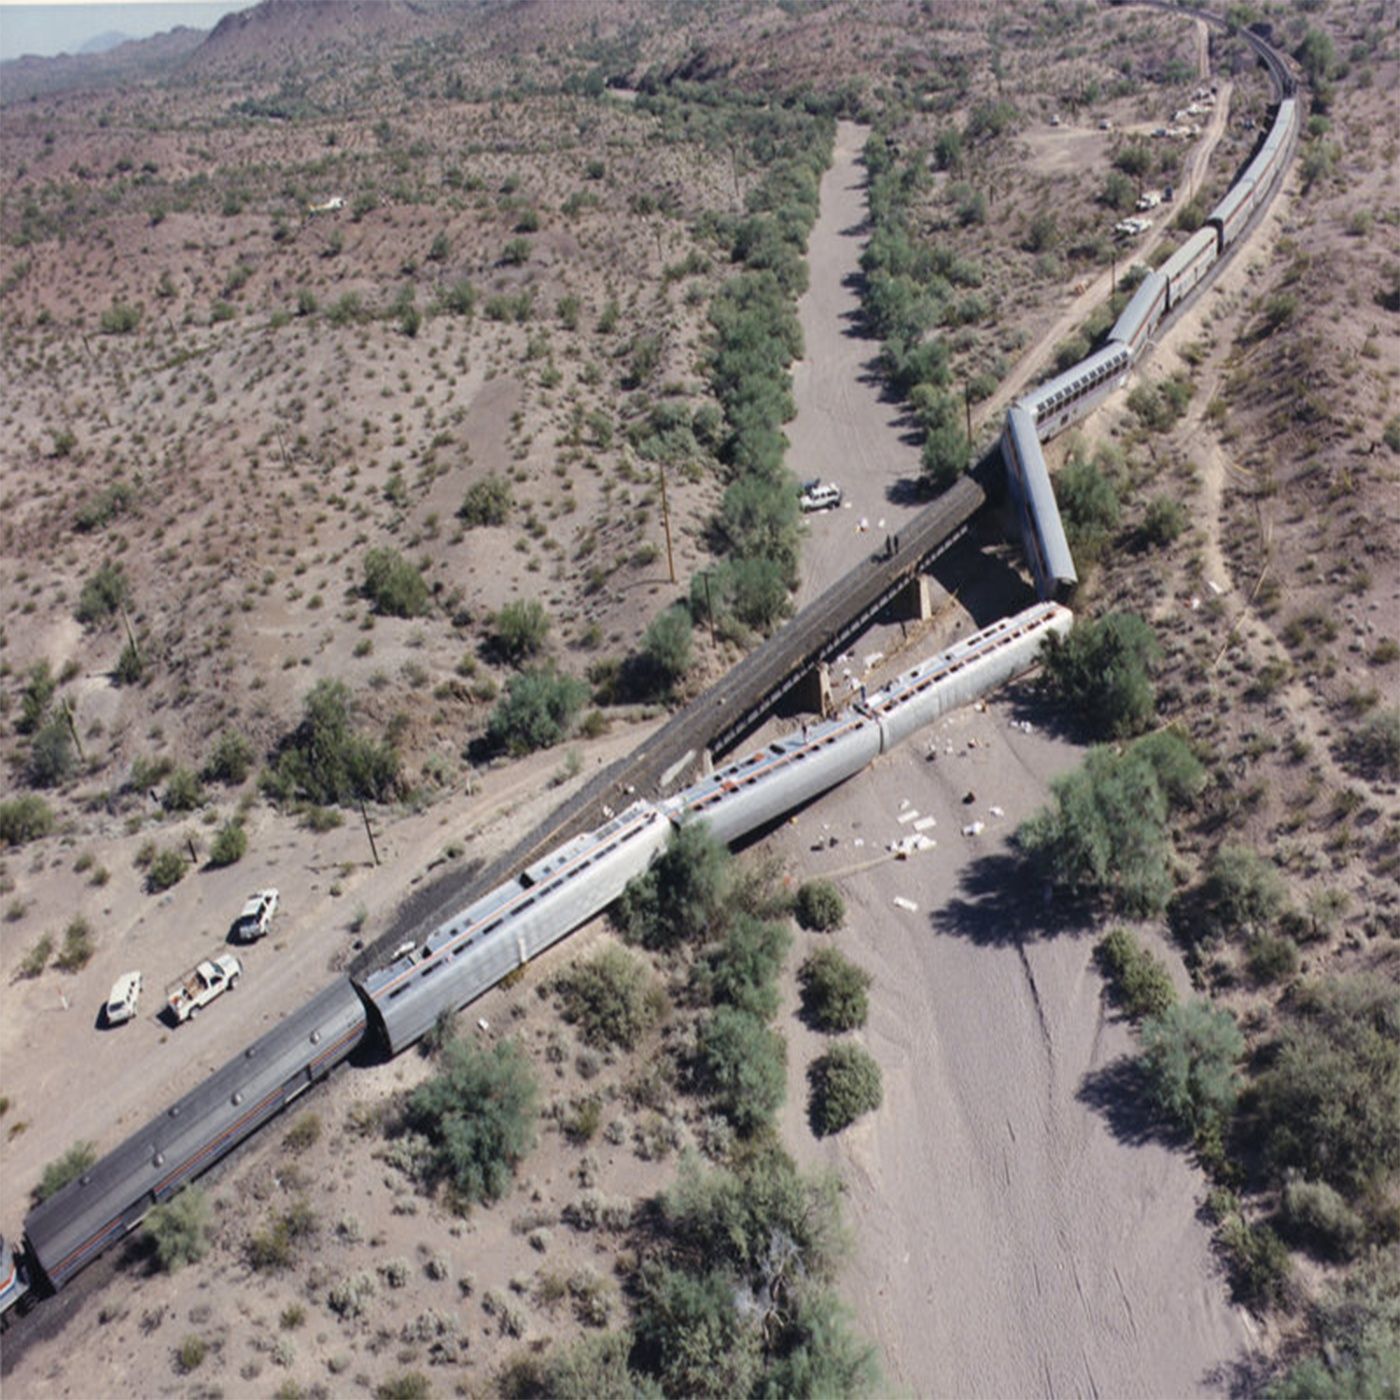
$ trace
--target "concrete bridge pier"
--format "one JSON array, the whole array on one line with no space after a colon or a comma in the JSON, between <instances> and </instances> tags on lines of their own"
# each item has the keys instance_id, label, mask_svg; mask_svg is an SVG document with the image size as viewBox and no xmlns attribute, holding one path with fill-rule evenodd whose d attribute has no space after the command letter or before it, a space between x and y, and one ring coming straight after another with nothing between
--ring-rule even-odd
<instances>
[{"instance_id":1,"label":"concrete bridge pier","mask_svg":"<svg viewBox=\"0 0 1400 1400\"><path fill-rule=\"evenodd\" d=\"M931 582L928 576L922 573L915 573L891 600L888 609L891 620L906 622L920 622L929 620L933 614L931 594Z\"/></svg>"},{"instance_id":2,"label":"concrete bridge pier","mask_svg":"<svg viewBox=\"0 0 1400 1400\"><path fill-rule=\"evenodd\" d=\"M825 717L832 713L833 704L829 668L826 662L821 662L804 673L783 699L782 712L786 714L811 714Z\"/></svg>"}]
</instances>

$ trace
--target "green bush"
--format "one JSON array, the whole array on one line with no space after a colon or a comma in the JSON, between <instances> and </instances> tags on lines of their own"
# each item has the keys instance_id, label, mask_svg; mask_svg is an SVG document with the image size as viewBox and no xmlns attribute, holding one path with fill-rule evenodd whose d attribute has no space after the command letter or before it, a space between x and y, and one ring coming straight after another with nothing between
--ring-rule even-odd
<instances>
[{"instance_id":1,"label":"green bush","mask_svg":"<svg viewBox=\"0 0 1400 1400\"><path fill-rule=\"evenodd\" d=\"M516 1167L535 1144L538 1092L528 1059L515 1041L503 1041L483 1049L471 1041L457 1040L442 1050L439 1073L416 1089L410 1097L406 1114L407 1124L426 1136L431 1147L430 1172L434 1178L445 1180L461 1205L496 1201L507 1192Z\"/></svg>"},{"instance_id":2,"label":"green bush","mask_svg":"<svg viewBox=\"0 0 1400 1400\"><path fill-rule=\"evenodd\" d=\"M1096 954L1106 977L1111 979L1116 997L1133 1020L1164 1015L1176 1002L1176 991L1166 967L1138 942L1137 938L1128 930L1120 928L1109 932L1096 947Z\"/></svg>"},{"instance_id":3,"label":"green bush","mask_svg":"<svg viewBox=\"0 0 1400 1400\"><path fill-rule=\"evenodd\" d=\"M1172 851L1167 819L1172 810L1186 805L1205 785L1205 772L1180 738L1169 731L1142 738L1121 754L1102 748L1092 750L1081 768L1052 781L1053 805L1041 810L1020 827L1016 837L1023 850L1038 862L1051 882L1072 896L1105 898L1123 912L1134 915L1160 914L1172 893Z\"/></svg>"},{"instance_id":4,"label":"green bush","mask_svg":"<svg viewBox=\"0 0 1400 1400\"><path fill-rule=\"evenodd\" d=\"M363 592L377 614L405 618L417 617L427 613L429 604L429 589L419 570L390 547L368 549L363 560Z\"/></svg>"},{"instance_id":5,"label":"green bush","mask_svg":"<svg viewBox=\"0 0 1400 1400\"><path fill-rule=\"evenodd\" d=\"M1054 479L1054 492L1061 511L1068 541L1075 558L1091 562L1099 553L1105 541L1117 526L1120 513L1118 494L1112 480L1101 468L1100 462L1075 453Z\"/></svg>"},{"instance_id":6,"label":"green bush","mask_svg":"<svg viewBox=\"0 0 1400 1400\"><path fill-rule=\"evenodd\" d=\"M1280 1175L1290 1169L1351 1195L1400 1172L1400 1137L1394 1126L1400 1119L1400 988L1374 973L1302 985L1286 1004L1288 1014L1277 1040L1269 1049L1251 1095L1255 1129L1271 1168Z\"/></svg>"},{"instance_id":7,"label":"green bush","mask_svg":"<svg viewBox=\"0 0 1400 1400\"><path fill-rule=\"evenodd\" d=\"M174 1272L185 1265L202 1259L208 1251L211 1210L206 1194L199 1187L186 1187L165 1204L154 1206L144 1221L145 1237L153 1251L158 1266L165 1272Z\"/></svg>"},{"instance_id":8,"label":"green bush","mask_svg":"<svg viewBox=\"0 0 1400 1400\"><path fill-rule=\"evenodd\" d=\"M786 1043L760 1017L733 1006L722 1005L702 1025L699 1036L697 1059L701 1081L739 1131L748 1134L769 1123L786 1096Z\"/></svg>"},{"instance_id":9,"label":"green bush","mask_svg":"<svg viewBox=\"0 0 1400 1400\"><path fill-rule=\"evenodd\" d=\"M1188 517L1185 506L1179 501L1169 496L1158 495L1150 502L1144 519L1143 536L1148 543L1161 547L1169 546L1184 532L1188 524Z\"/></svg>"},{"instance_id":10,"label":"green bush","mask_svg":"<svg viewBox=\"0 0 1400 1400\"><path fill-rule=\"evenodd\" d=\"M121 564L106 561L83 582L75 612L76 620L85 625L93 625L106 621L129 602L129 585Z\"/></svg>"},{"instance_id":11,"label":"green bush","mask_svg":"<svg viewBox=\"0 0 1400 1400\"><path fill-rule=\"evenodd\" d=\"M726 847L712 837L703 823L681 827L648 871L630 881L616 904L613 917L627 938L653 950L698 942L716 928L733 879L731 857Z\"/></svg>"},{"instance_id":12,"label":"green bush","mask_svg":"<svg viewBox=\"0 0 1400 1400\"><path fill-rule=\"evenodd\" d=\"M1392 781L1400 780L1400 708L1389 708L1372 715L1344 740L1343 755L1345 763L1352 771L1364 776Z\"/></svg>"},{"instance_id":13,"label":"green bush","mask_svg":"<svg viewBox=\"0 0 1400 1400\"><path fill-rule=\"evenodd\" d=\"M681 604L664 611L653 620L643 638L641 655L651 688L659 692L667 691L684 677L693 660L692 637L693 629L689 610Z\"/></svg>"},{"instance_id":14,"label":"green bush","mask_svg":"<svg viewBox=\"0 0 1400 1400\"><path fill-rule=\"evenodd\" d=\"M386 801L399 790L399 758L391 744L377 743L354 732L351 723L351 692L343 682L323 678L314 685L306 700L301 724L281 743L276 764L274 786L290 794L295 793L316 804L348 804L358 800Z\"/></svg>"},{"instance_id":15,"label":"green bush","mask_svg":"<svg viewBox=\"0 0 1400 1400\"><path fill-rule=\"evenodd\" d=\"M1144 1021L1141 1031L1142 1057L1152 1099L1161 1112L1201 1142L1218 1137L1235 1106L1239 1086L1236 1067L1244 1051L1244 1038L1229 1011L1213 1009L1208 1002L1198 1000L1174 1006Z\"/></svg>"},{"instance_id":16,"label":"green bush","mask_svg":"<svg viewBox=\"0 0 1400 1400\"><path fill-rule=\"evenodd\" d=\"M100 327L103 333L115 335L131 333L140 325L141 311L137 308L125 303L115 300L109 308L102 312L100 318Z\"/></svg>"},{"instance_id":17,"label":"green bush","mask_svg":"<svg viewBox=\"0 0 1400 1400\"><path fill-rule=\"evenodd\" d=\"M66 928L62 950L55 960L55 966L65 972L76 972L86 965L91 959L95 950L90 926L84 916L78 915L73 918Z\"/></svg>"},{"instance_id":18,"label":"green bush","mask_svg":"<svg viewBox=\"0 0 1400 1400\"><path fill-rule=\"evenodd\" d=\"M879 1108L883 1098L882 1077L879 1065L864 1048L852 1042L842 1042L834 1046L812 1064L809 1071L809 1119L814 1133L819 1136L827 1136L841 1131L863 1114Z\"/></svg>"},{"instance_id":19,"label":"green bush","mask_svg":"<svg viewBox=\"0 0 1400 1400\"><path fill-rule=\"evenodd\" d=\"M33 1192L35 1203L41 1203L54 1195L63 1187L85 1174L97 1162L97 1154L93 1142L79 1141L74 1144L58 1159L46 1165Z\"/></svg>"},{"instance_id":20,"label":"green bush","mask_svg":"<svg viewBox=\"0 0 1400 1400\"><path fill-rule=\"evenodd\" d=\"M246 1256L250 1267L256 1272L280 1272L292 1267L299 1246L311 1238L318 1228L317 1218L306 1199L299 1197L284 1210L273 1214L260 1229L249 1237L246 1247Z\"/></svg>"},{"instance_id":21,"label":"green bush","mask_svg":"<svg viewBox=\"0 0 1400 1400\"><path fill-rule=\"evenodd\" d=\"M697 968L697 981L705 997L713 1004L728 1004L768 1021L776 1014L779 1002L777 980L792 937L783 925L763 920L745 912L734 912L724 936Z\"/></svg>"},{"instance_id":22,"label":"green bush","mask_svg":"<svg viewBox=\"0 0 1400 1400\"><path fill-rule=\"evenodd\" d=\"M1292 1267L1287 1248L1271 1228L1263 1225L1252 1225L1238 1214L1230 1214L1220 1225L1217 1236L1229 1270L1233 1295L1236 1301L1254 1311L1261 1313L1272 1307L1280 1307L1288 1302L1292 1291Z\"/></svg>"},{"instance_id":23,"label":"green bush","mask_svg":"<svg viewBox=\"0 0 1400 1400\"><path fill-rule=\"evenodd\" d=\"M50 833L54 825L54 816L47 803L37 795L27 794L0 803L0 842L7 846L19 846L40 838Z\"/></svg>"},{"instance_id":24,"label":"green bush","mask_svg":"<svg viewBox=\"0 0 1400 1400\"><path fill-rule=\"evenodd\" d=\"M1277 921L1287 907L1287 889L1277 871L1270 862L1251 849L1234 844L1220 847L1212 858L1202 889L1202 899L1211 932L1218 935L1260 934Z\"/></svg>"},{"instance_id":25,"label":"green bush","mask_svg":"<svg viewBox=\"0 0 1400 1400\"><path fill-rule=\"evenodd\" d=\"M540 653L550 628L550 619L544 607L535 599L524 599L506 605L494 616L490 641L492 648L499 657L513 664L517 664Z\"/></svg>"},{"instance_id":26,"label":"green bush","mask_svg":"<svg viewBox=\"0 0 1400 1400\"><path fill-rule=\"evenodd\" d=\"M173 813L189 812L203 805L205 798L199 779L191 770L177 766L171 773L161 798L162 807L166 812Z\"/></svg>"},{"instance_id":27,"label":"green bush","mask_svg":"<svg viewBox=\"0 0 1400 1400\"><path fill-rule=\"evenodd\" d=\"M160 893L174 886L183 878L188 868L188 860L179 850L172 848L164 848L155 855L147 868L146 881L147 890L151 893Z\"/></svg>"},{"instance_id":28,"label":"green bush","mask_svg":"<svg viewBox=\"0 0 1400 1400\"><path fill-rule=\"evenodd\" d=\"M810 931L827 932L835 930L844 922L845 912L844 902L836 886L829 881L819 879L805 882L798 887L795 898L794 912L800 926Z\"/></svg>"},{"instance_id":29,"label":"green bush","mask_svg":"<svg viewBox=\"0 0 1400 1400\"><path fill-rule=\"evenodd\" d=\"M247 833L242 823L236 820L229 820L219 829L210 846L207 864L215 868L225 867L241 860L246 853L248 845Z\"/></svg>"},{"instance_id":30,"label":"green bush","mask_svg":"<svg viewBox=\"0 0 1400 1400\"><path fill-rule=\"evenodd\" d=\"M631 1050L662 1016L666 1006L665 992L642 960L623 949L614 947L605 949L561 975L557 983L564 1000L566 1018L578 1024L584 1039L594 1046L616 1045Z\"/></svg>"},{"instance_id":31,"label":"green bush","mask_svg":"<svg viewBox=\"0 0 1400 1400\"><path fill-rule=\"evenodd\" d=\"M30 668L26 685L21 698L21 716L16 725L17 732L26 735L37 733L49 716L50 706L57 689L57 683L47 660L41 660Z\"/></svg>"},{"instance_id":32,"label":"green bush","mask_svg":"<svg viewBox=\"0 0 1400 1400\"><path fill-rule=\"evenodd\" d=\"M208 1343L197 1335L191 1334L184 1337L175 1349L175 1368L182 1374L190 1374L200 1366L208 1354Z\"/></svg>"},{"instance_id":33,"label":"green bush","mask_svg":"<svg viewBox=\"0 0 1400 1400\"><path fill-rule=\"evenodd\" d=\"M251 771L254 760L254 750L247 739L236 731L226 730L215 743L201 771L201 775L205 781L234 785L243 783Z\"/></svg>"},{"instance_id":34,"label":"green bush","mask_svg":"<svg viewBox=\"0 0 1400 1400\"><path fill-rule=\"evenodd\" d=\"M759 1330L738 1312L731 1280L719 1273L696 1275L662 1265L649 1271L643 1280L636 1321L637 1349L659 1381L662 1394L670 1396L737 1396L753 1394L761 1371Z\"/></svg>"},{"instance_id":35,"label":"green bush","mask_svg":"<svg viewBox=\"0 0 1400 1400\"><path fill-rule=\"evenodd\" d=\"M1287 979L1295 974L1299 965L1299 956L1297 948L1291 938L1281 935L1261 934L1250 941L1247 950L1247 964L1250 975L1256 983L1266 984Z\"/></svg>"},{"instance_id":36,"label":"green bush","mask_svg":"<svg viewBox=\"0 0 1400 1400\"><path fill-rule=\"evenodd\" d=\"M499 526L505 523L512 505L512 493L509 481L499 476L491 475L469 487L456 515L468 526Z\"/></svg>"},{"instance_id":37,"label":"green bush","mask_svg":"<svg viewBox=\"0 0 1400 1400\"><path fill-rule=\"evenodd\" d=\"M817 1029L830 1034L860 1028L868 1018L868 990L873 979L869 973L847 959L834 947L822 946L805 959L799 972L804 1016Z\"/></svg>"},{"instance_id":38,"label":"green bush","mask_svg":"<svg viewBox=\"0 0 1400 1400\"><path fill-rule=\"evenodd\" d=\"M33 786L44 788L59 786L76 772L78 761L67 714L54 714L34 736L26 761L26 776Z\"/></svg>"},{"instance_id":39,"label":"green bush","mask_svg":"<svg viewBox=\"0 0 1400 1400\"><path fill-rule=\"evenodd\" d=\"M1336 1190L1324 1182L1311 1182L1295 1177L1286 1182L1282 1193L1280 1213L1281 1226L1288 1238L1322 1258L1341 1261L1352 1259L1358 1254L1365 1240L1365 1226L1361 1217Z\"/></svg>"},{"instance_id":40,"label":"green bush","mask_svg":"<svg viewBox=\"0 0 1400 1400\"><path fill-rule=\"evenodd\" d=\"M1067 638L1048 636L1043 653L1046 679L1053 694L1098 737L1124 737L1144 731L1155 719L1156 699L1151 671L1160 658L1160 649L1150 626L1137 615L1113 613L1095 621L1077 621Z\"/></svg>"},{"instance_id":41,"label":"green bush","mask_svg":"<svg viewBox=\"0 0 1400 1400\"><path fill-rule=\"evenodd\" d=\"M506 695L491 714L487 728L487 741L493 747L517 756L552 746L567 737L589 693L584 682L548 669L539 668L525 671L509 678Z\"/></svg>"}]
</instances>

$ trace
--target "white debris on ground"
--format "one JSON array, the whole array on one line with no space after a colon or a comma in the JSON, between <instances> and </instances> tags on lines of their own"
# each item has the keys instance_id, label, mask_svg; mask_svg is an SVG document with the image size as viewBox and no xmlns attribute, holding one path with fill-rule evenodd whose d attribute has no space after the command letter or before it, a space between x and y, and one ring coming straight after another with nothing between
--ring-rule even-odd
<instances>
[{"instance_id":1,"label":"white debris on ground","mask_svg":"<svg viewBox=\"0 0 1400 1400\"><path fill-rule=\"evenodd\" d=\"M899 814L896 820L901 824L906 824L912 821L917 821L920 815L918 809L911 808Z\"/></svg>"},{"instance_id":2,"label":"white debris on ground","mask_svg":"<svg viewBox=\"0 0 1400 1400\"><path fill-rule=\"evenodd\" d=\"M913 901L900 896L894 896L892 902L896 907L907 912L914 913L918 911L918 905Z\"/></svg>"},{"instance_id":3,"label":"white debris on ground","mask_svg":"<svg viewBox=\"0 0 1400 1400\"><path fill-rule=\"evenodd\" d=\"M888 849L893 853L896 859L904 860L917 851L922 851L936 848L936 841L921 834L914 834L889 843Z\"/></svg>"},{"instance_id":4,"label":"white debris on ground","mask_svg":"<svg viewBox=\"0 0 1400 1400\"><path fill-rule=\"evenodd\" d=\"M994 817L1000 818L1005 816L1004 809L997 805L993 805L989 809L990 814Z\"/></svg>"},{"instance_id":5,"label":"white debris on ground","mask_svg":"<svg viewBox=\"0 0 1400 1400\"><path fill-rule=\"evenodd\" d=\"M936 825L936 820L933 816L919 817L914 823L914 831L919 832L925 831Z\"/></svg>"},{"instance_id":6,"label":"white debris on ground","mask_svg":"<svg viewBox=\"0 0 1400 1400\"><path fill-rule=\"evenodd\" d=\"M966 825L962 829L962 834L966 837L975 837L981 834L985 829L985 822L978 820Z\"/></svg>"}]
</instances>

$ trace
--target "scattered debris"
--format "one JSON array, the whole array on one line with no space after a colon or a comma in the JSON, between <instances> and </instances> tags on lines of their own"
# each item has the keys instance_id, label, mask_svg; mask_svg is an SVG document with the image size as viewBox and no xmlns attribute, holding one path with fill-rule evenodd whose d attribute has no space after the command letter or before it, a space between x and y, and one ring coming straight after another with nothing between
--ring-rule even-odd
<instances>
[{"instance_id":1,"label":"scattered debris","mask_svg":"<svg viewBox=\"0 0 1400 1400\"><path fill-rule=\"evenodd\" d=\"M908 810L903 812L898 815L897 820L899 824L906 824L919 818L919 810L910 807Z\"/></svg>"},{"instance_id":2,"label":"scattered debris","mask_svg":"<svg viewBox=\"0 0 1400 1400\"><path fill-rule=\"evenodd\" d=\"M965 793L962 800L963 805L972 805L976 799L974 791L970 790Z\"/></svg>"},{"instance_id":3,"label":"scattered debris","mask_svg":"<svg viewBox=\"0 0 1400 1400\"><path fill-rule=\"evenodd\" d=\"M966 825L962 829L962 834L966 837L975 837L981 834L985 827L985 823L980 820L978 820Z\"/></svg>"},{"instance_id":4,"label":"scattered debris","mask_svg":"<svg viewBox=\"0 0 1400 1400\"><path fill-rule=\"evenodd\" d=\"M989 808L990 814L994 817L1000 818L1005 816L1004 808L994 805Z\"/></svg>"},{"instance_id":5,"label":"scattered debris","mask_svg":"<svg viewBox=\"0 0 1400 1400\"><path fill-rule=\"evenodd\" d=\"M917 912L918 906L915 902L899 896L895 896L892 901L894 905L904 911L912 913Z\"/></svg>"},{"instance_id":6,"label":"scattered debris","mask_svg":"<svg viewBox=\"0 0 1400 1400\"><path fill-rule=\"evenodd\" d=\"M936 819L930 816L920 818L914 822L914 830L917 832L922 832L936 825Z\"/></svg>"}]
</instances>

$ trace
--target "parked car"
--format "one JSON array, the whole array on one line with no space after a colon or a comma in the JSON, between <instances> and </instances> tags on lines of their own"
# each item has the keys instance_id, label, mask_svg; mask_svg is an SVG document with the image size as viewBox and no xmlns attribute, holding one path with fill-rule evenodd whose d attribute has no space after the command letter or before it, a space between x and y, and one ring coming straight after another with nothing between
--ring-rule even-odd
<instances>
[{"instance_id":1,"label":"parked car","mask_svg":"<svg viewBox=\"0 0 1400 1400\"><path fill-rule=\"evenodd\" d=\"M252 893L248 898L233 926L233 936L237 941L252 942L268 934L278 903L280 894L275 887Z\"/></svg>"},{"instance_id":2,"label":"parked car","mask_svg":"<svg viewBox=\"0 0 1400 1400\"><path fill-rule=\"evenodd\" d=\"M125 1023L135 1017L142 984L140 971L133 971L124 974L114 983L105 1006L105 1023L110 1027Z\"/></svg>"},{"instance_id":3,"label":"parked car","mask_svg":"<svg viewBox=\"0 0 1400 1400\"><path fill-rule=\"evenodd\" d=\"M800 500L801 511L808 512L839 508L842 501L842 490L834 483L823 483L816 481L805 484Z\"/></svg>"}]
</instances>

